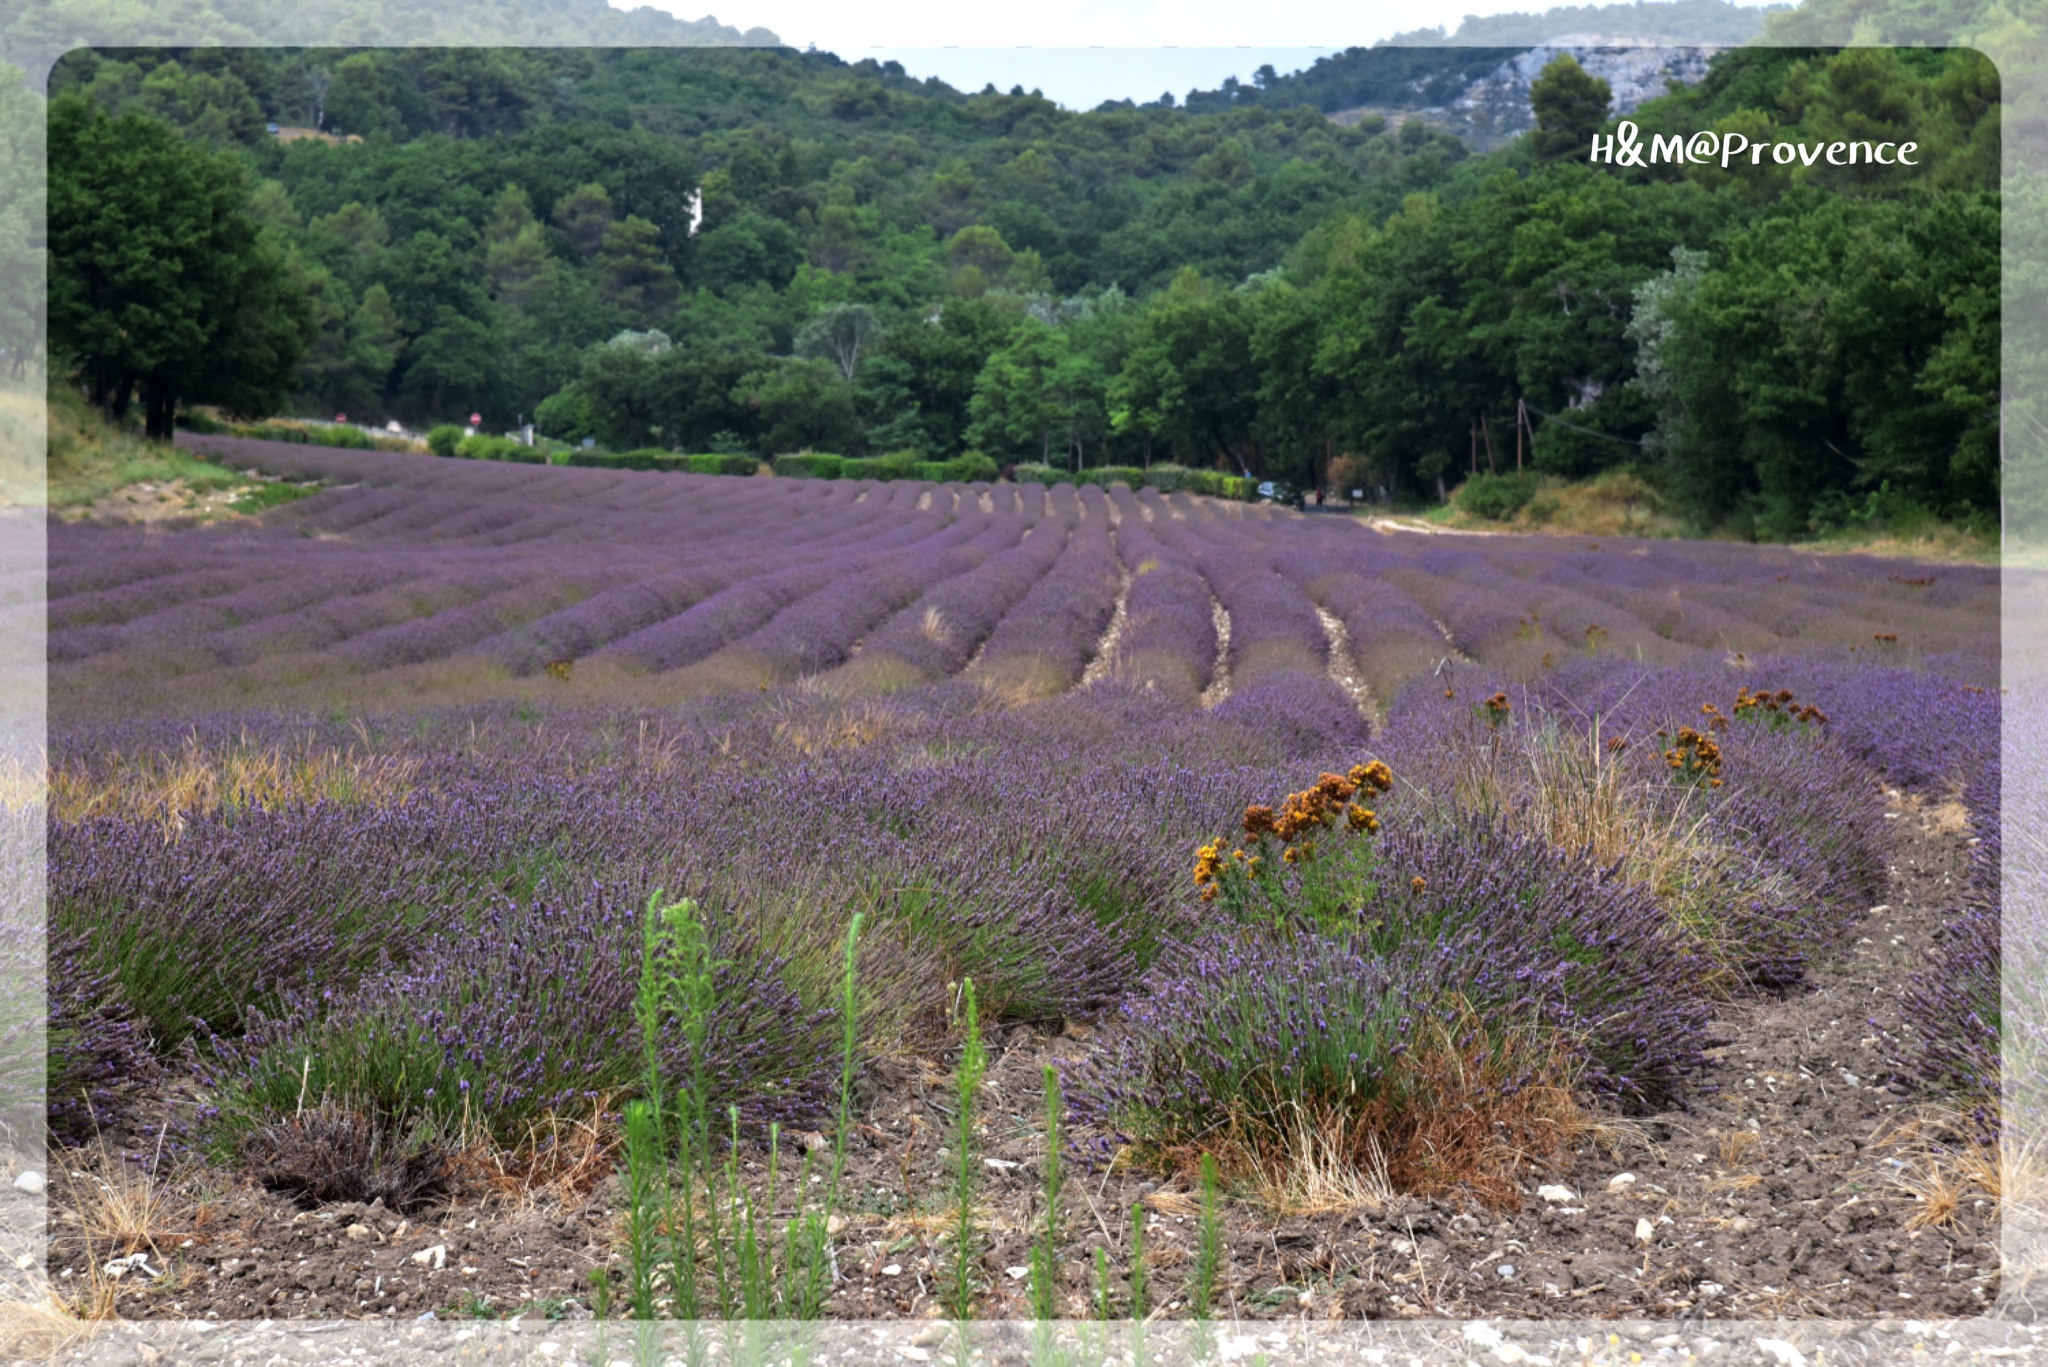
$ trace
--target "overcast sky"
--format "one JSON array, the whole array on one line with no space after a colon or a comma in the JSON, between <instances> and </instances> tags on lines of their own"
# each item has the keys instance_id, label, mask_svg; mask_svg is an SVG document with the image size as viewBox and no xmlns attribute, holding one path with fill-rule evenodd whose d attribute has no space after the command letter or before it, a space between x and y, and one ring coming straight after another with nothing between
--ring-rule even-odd
<instances>
[{"instance_id":1,"label":"overcast sky","mask_svg":"<svg viewBox=\"0 0 2048 1367\"><path fill-rule=\"evenodd\" d=\"M1089 109L1106 99L1152 100L1168 89L1180 98L1191 88L1214 88L1229 74L1245 79L1265 61L1284 72L1308 65L1319 55L1435 24L1454 30L1465 15L1549 8L1545 0L1384 0L1368 5L1311 0L1035 0L1031 3L963 3L959 0L896 0L879 6L835 0L718 0L718 20L741 29L764 26L794 46L815 45L852 61L865 56L899 59L914 76L936 75L961 89L978 90L991 81L1005 91L1016 85L1038 89L1068 108ZM651 3L687 19L702 18L707 0L628 0L628 4Z\"/></svg>"}]
</instances>

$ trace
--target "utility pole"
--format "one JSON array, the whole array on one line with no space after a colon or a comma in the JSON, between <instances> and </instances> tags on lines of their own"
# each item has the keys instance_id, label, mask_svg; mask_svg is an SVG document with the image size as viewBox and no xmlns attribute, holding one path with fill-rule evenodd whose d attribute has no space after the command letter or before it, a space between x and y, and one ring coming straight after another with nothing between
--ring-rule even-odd
<instances>
[{"instance_id":1,"label":"utility pole","mask_svg":"<svg viewBox=\"0 0 2048 1367\"><path fill-rule=\"evenodd\" d=\"M1490 474L1497 475L1497 468L1495 462L1494 449L1491 442L1490 429L1486 416L1482 414L1480 420L1481 431L1485 438L1486 448L1488 452Z\"/></svg>"},{"instance_id":2,"label":"utility pole","mask_svg":"<svg viewBox=\"0 0 2048 1367\"><path fill-rule=\"evenodd\" d=\"M1477 472L1476 457L1478 438L1478 426L1476 420L1471 425L1469 432L1471 443L1469 473L1475 477Z\"/></svg>"},{"instance_id":3,"label":"utility pole","mask_svg":"<svg viewBox=\"0 0 2048 1367\"><path fill-rule=\"evenodd\" d=\"M1523 433L1527 423L1526 407L1522 398L1517 399L1517 442L1516 469L1519 474L1523 469Z\"/></svg>"}]
</instances>

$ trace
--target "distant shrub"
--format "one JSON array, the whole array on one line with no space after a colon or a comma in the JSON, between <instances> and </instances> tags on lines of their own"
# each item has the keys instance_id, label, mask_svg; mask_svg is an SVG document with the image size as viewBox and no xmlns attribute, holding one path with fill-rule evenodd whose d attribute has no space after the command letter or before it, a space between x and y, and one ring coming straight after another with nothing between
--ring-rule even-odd
<instances>
[{"instance_id":1,"label":"distant shrub","mask_svg":"<svg viewBox=\"0 0 2048 1367\"><path fill-rule=\"evenodd\" d=\"M1198 473L1178 464L1163 463L1153 465L1144 471L1144 486L1167 492L1191 491L1190 478Z\"/></svg>"},{"instance_id":2,"label":"distant shrub","mask_svg":"<svg viewBox=\"0 0 2048 1367\"><path fill-rule=\"evenodd\" d=\"M760 462L753 456L716 453L682 454L651 448L643 448L625 452L581 450L565 453L558 463L585 468L622 469L722 475L752 475L758 470Z\"/></svg>"},{"instance_id":3,"label":"distant shrub","mask_svg":"<svg viewBox=\"0 0 2048 1367\"><path fill-rule=\"evenodd\" d=\"M1469 478L1456 494L1455 501L1461 511L1492 520L1506 520L1527 505L1537 493L1538 477L1534 472L1519 472L1512 475L1476 474Z\"/></svg>"},{"instance_id":4,"label":"distant shrub","mask_svg":"<svg viewBox=\"0 0 2048 1367\"><path fill-rule=\"evenodd\" d=\"M541 434L573 445L595 434L588 396L573 385L543 399L534 413L534 427Z\"/></svg>"},{"instance_id":5,"label":"distant shrub","mask_svg":"<svg viewBox=\"0 0 2048 1367\"><path fill-rule=\"evenodd\" d=\"M1049 487L1062 483L1071 483L1074 479L1070 472L1040 463L1028 462L1014 466L1012 478L1019 483L1035 483Z\"/></svg>"},{"instance_id":6,"label":"distant shrub","mask_svg":"<svg viewBox=\"0 0 2048 1367\"><path fill-rule=\"evenodd\" d=\"M787 454L775 457L773 467L778 476L798 478L835 479L842 477L843 457L831 454L806 452Z\"/></svg>"},{"instance_id":7,"label":"distant shrub","mask_svg":"<svg viewBox=\"0 0 2048 1367\"><path fill-rule=\"evenodd\" d=\"M1121 484L1134 489L1143 487L1145 472L1137 467L1105 466L1083 472L1083 476L1090 482L1106 488L1116 484Z\"/></svg>"},{"instance_id":8,"label":"distant shrub","mask_svg":"<svg viewBox=\"0 0 2048 1367\"><path fill-rule=\"evenodd\" d=\"M943 461L921 461L914 464L913 475L915 479L937 482L991 482L998 476L999 468L992 459L978 452L968 452L959 457Z\"/></svg>"},{"instance_id":9,"label":"distant shrub","mask_svg":"<svg viewBox=\"0 0 2048 1367\"><path fill-rule=\"evenodd\" d=\"M862 478L889 481L917 478L916 469L920 463L916 451L900 451L875 457L842 459L839 478L846 479Z\"/></svg>"},{"instance_id":10,"label":"distant shrub","mask_svg":"<svg viewBox=\"0 0 2048 1367\"><path fill-rule=\"evenodd\" d=\"M499 436L472 435L464 438L457 443L453 454L460 458L521 463L546 463L545 453L512 438Z\"/></svg>"},{"instance_id":11,"label":"distant shrub","mask_svg":"<svg viewBox=\"0 0 2048 1367\"><path fill-rule=\"evenodd\" d=\"M1257 481L1212 470L1199 470L1169 463L1162 463L1138 472L1139 480L1133 487L1149 487L1165 492L1185 492L1240 501L1251 501L1256 495ZM1123 467L1107 467L1115 471L1121 482L1130 482Z\"/></svg>"},{"instance_id":12,"label":"distant shrub","mask_svg":"<svg viewBox=\"0 0 2048 1367\"><path fill-rule=\"evenodd\" d=\"M358 428L346 425L337 425L332 427L315 430L309 434L309 440L317 444L345 449L360 450L375 449L370 435Z\"/></svg>"},{"instance_id":13,"label":"distant shrub","mask_svg":"<svg viewBox=\"0 0 2048 1367\"><path fill-rule=\"evenodd\" d=\"M192 432L211 435L225 433L231 430L228 424L223 423L203 412L191 411L177 414L176 425Z\"/></svg>"},{"instance_id":14,"label":"distant shrub","mask_svg":"<svg viewBox=\"0 0 2048 1367\"><path fill-rule=\"evenodd\" d=\"M437 456L450 457L456 455L456 448L466 435L466 429L452 424L441 424L431 429L428 433L426 439L429 450Z\"/></svg>"},{"instance_id":15,"label":"distant shrub","mask_svg":"<svg viewBox=\"0 0 2048 1367\"><path fill-rule=\"evenodd\" d=\"M750 476L758 472L760 461L753 455L715 452L689 455L686 459L691 473L740 476Z\"/></svg>"}]
</instances>

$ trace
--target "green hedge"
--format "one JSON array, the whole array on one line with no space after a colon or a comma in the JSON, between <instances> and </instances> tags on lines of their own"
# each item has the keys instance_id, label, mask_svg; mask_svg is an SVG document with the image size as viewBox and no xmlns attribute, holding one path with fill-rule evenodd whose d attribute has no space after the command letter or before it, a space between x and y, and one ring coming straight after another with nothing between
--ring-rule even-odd
<instances>
[{"instance_id":1,"label":"green hedge","mask_svg":"<svg viewBox=\"0 0 2048 1367\"><path fill-rule=\"evenodd\" d=\"M958 457L944 461L920 461L914 465L914 478L935 482L994 482L999 474L999 468L994 460L979 452L969 451Z\"/></svg>"},{"instance_id":2,"label":"green hedge","mask_svg":"<svg viewBox=\"0 0 2048 1367\"><path fill-rule=\"evenodd\" d=\"M455 446L453 453L458 458L519 463L542 464L548 463L546 452L509 437L478 435L464 436Z\"/></svg>"},{"instance_id":3,"label":"green hedge","mask_svg":"<svg viewBox=\"0 0 2048 1367\"><path fill-rule=\"evenodd\" d=\"M751 455L722 453L700 453L686 456L691 473L714 475L751 476L758 472L761 462Z\"/></svg>"},{"instance_id":4,"label":"green hedge","mask_svg":"<svg viewBox=\"0 0 2048 1367\"><path fill-rule=\"evenodd\" d=\"M659 449L644 448L625 452L615 452L592 450L579 450L571 454L568 464L579 467L610 469L627 469L649 471L687 472L690 468L687 457Z\"/></svg>"},{"instance_id":5,"label":"green hedge","mask_svg":"<svg viewBox=\"0 0 2048 1367\"><path fill-rule=\"evenodd\" d=\"M455 455L457 446L465 437L467 429L451 424L436 425L427 433L426 442L431 453L443 457L451 457Z\"/></svg>"},{"instance_id":6,"label":"green hedge","mask_svg":"<svg viewBox=\"0 0 2048 1367\"><path fill-rule=\"evenodd\" d=\"M1019 482L1039 483L1048 486L1064 483L1078 485L1091 484L1103 487L1120 483L1133 488L1149 487L1165 492L1188 492L1237 501L1252 501L1256 496L1258 481L1217 471L1188 469L1180 466L1161 464L1148 470L1135 467L1097 467L1074 472L1036 463L1026 463L1014 467L1014 478Z\"/></svg>"},{"instance_id":7,"label":"green hedge","mask_svg":"<svg viewBox=\"0 0 2048 1367\"><path fill-rule=\"evenodd\" d=\"M920 462L915 451L900 451L879 456L863 458L841 458L838 479L869 479L891 481L917 478L916 468Z\"/></svg>"},{"instance_id":8,"label":"green hedge","mask_svg":"<svg viewBox=\"0 0 2048 1367\"><path fill-rule=\"evenodd\" d=\"M309 424L293 421L271 421L248 423L222 422L205 413L191 412L178 415L177 425L195 433L356 450L381 449L371 436L358 428L344 424Z\"/></svg>"},{"instance_id":9,"label":"green hedge","mask_svg":"<svg viewBox=\"0 0 2048 1367\"><path fill-rule=\"evenodd\" d=\"M779 476L796 478L839 479L844 461L841 456L819 453L798 453L778 456L773 461L774 473Z\"/></svg>"}]
</instances>

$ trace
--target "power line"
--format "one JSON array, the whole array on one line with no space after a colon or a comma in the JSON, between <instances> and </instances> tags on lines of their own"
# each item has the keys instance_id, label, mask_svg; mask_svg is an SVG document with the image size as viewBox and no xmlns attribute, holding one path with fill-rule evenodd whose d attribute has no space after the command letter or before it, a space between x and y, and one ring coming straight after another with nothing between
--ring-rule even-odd
<instances>
[{"instance_id":1,"label":"power line","mask_svg":"<svg viewBox=\"0 0 2048 1367\"><path fill-rule=\"evenodd\" d=\"M1526 407L1544 417L1547 421L1556 422L1569 429L1618 443L1638 447L1644 446L1643 441L1624 438L1582 426L1548 413L1534 405L1523 401Z\"/></svg>"}]
</instances>

